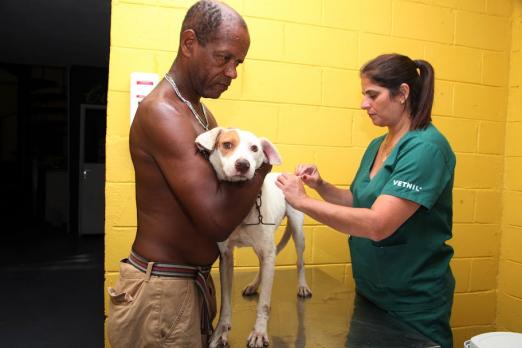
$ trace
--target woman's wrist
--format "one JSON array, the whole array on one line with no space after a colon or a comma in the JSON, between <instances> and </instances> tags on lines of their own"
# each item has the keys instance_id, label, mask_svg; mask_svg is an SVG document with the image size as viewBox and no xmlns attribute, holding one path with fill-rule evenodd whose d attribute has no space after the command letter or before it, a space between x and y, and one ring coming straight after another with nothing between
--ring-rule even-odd
<instances>
[{"instance_id":1,"label":"woman's wrist","mask_svg":"<svg viewBox=\"0 0 522 348\"><path fill-rule=\"evenodd\" d=\"M326 186L326 181L325 181L321 178L320 177L317 181L315 186L314 189L318 192Z\"/></svg>"},{"instance_id":2,"label":"woman's wrist","mask_svg":"<svg viewBox=\"0 0 522 348\"><path fill-rule=\"evenodd\" d=\"M294 208L306 214L307 213L303 210L306 210L307 200L311 199L310 198L309 196L305 195L305 196L299 199L295 200L294 204L291 204L293 207Z\"/></svg>"}]
</instances>

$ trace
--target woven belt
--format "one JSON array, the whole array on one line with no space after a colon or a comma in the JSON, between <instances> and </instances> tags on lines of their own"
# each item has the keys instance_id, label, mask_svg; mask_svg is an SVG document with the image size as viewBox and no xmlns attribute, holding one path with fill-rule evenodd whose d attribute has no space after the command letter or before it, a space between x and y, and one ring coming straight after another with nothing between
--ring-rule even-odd
<instances>
[{"instance_id":1,"label":"woven belt","mask_svg":"<svg viewBox=\"0 0 522 348\"><path fill-rule=\"evenodd\" d=\"M127 262L142 272L147 273L150 267L150 274L157 276L181 278L193 279L195 282L204 300L204 304L202 308L201 323L201 328L202 334L211 335L213 331L212 320L215 314L215 308L211 307L212 290L208 282L212 282L210 275L211 266L195 266L179 265L149 261L132 251L127 260Z\"/></svg>"}]
</instances>

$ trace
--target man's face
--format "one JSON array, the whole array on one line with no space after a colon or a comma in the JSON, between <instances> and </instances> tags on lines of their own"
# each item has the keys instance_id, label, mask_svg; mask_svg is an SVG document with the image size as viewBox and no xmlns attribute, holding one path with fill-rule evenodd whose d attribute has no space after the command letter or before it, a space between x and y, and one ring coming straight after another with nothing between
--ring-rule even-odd
<instances>
[{"instance_id":1,"label":"man's face","mask_svg":"<svg viewBox=\"0 0 522 348\"><path fill-rule=\"evenodd\" d=\"M219 29L215 39L203 46L198 43L195 52L191 66L192 84L200 96L207 98L218 98L223 92L227 90L232 80L237 77L237 66L243 62L247 54L250 43L249 34L245 27L238 23L223 23Z\"/></svg>"}]
</instances>

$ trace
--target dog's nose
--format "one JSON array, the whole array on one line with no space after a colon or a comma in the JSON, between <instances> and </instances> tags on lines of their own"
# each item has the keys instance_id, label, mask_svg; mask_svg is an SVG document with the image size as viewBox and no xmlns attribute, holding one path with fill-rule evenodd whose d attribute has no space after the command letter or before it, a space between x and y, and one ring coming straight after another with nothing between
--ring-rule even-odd
<instances>
[{"instance_id":1,"label":"dog's nose","mask_svg":"<svg viewBox=\"0 0 522 348\"><path fill-rule=\"evenodd\" d=\"M240 159L235 162L235 169L242 174L248 171L250 167L250 162L244 159Z\"/></svg>"}]
</instances>

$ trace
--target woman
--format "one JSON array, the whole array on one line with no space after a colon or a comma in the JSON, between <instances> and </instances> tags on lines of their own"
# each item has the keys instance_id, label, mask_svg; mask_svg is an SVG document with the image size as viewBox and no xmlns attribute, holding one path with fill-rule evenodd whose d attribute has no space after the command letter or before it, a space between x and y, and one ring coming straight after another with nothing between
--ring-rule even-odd
<instances>
[{"instance_id":1,"label":"woman","mask_svg":"<svg viewBox=\"0 0 522 348\"><path fill-rule=\"evenodd\" d=\"M452 192L456 157L447 141L431 122L431 113L434 91L434 70L428 62L396 54L386 54L375 58L362 67L360 74L363 94L362 106L376 126L389 128L387 134L373 140L368 147L349 190L339 189L323 180L314 165L299 165L294 175L282 173L277 182L289 203L318 221L349 235L349 243L357 292L380 307L401 319L444 348L452 347L452 333L449 323L455 282L449 265L454 250L444 242L452 236ZM325 201L316 200L305 195L303 183L316 190Z\"/></svg>"}]
</instances>

